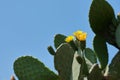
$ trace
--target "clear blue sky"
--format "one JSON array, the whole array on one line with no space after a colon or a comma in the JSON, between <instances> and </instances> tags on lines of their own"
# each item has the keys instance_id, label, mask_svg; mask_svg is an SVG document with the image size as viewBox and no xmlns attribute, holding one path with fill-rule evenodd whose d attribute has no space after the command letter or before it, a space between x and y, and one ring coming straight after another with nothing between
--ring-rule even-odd
<instances>
[{"instance_id":1,"label":"clear blue sky","mask_svg":"<svg viewBox=\"0 0 120 80\"><path fill-rule=\"evenodd\" d=\"M13 67L13 63L17 57L25 55L31 55L38 58L40 60L45 63L45 65L49 67L50 69L55 71L54 69L53 58L48 52L47 50L47 46L52 45L53 47L53 38L55 34L59 33L67 35L70 35L75 31L79 29L84 31L88 33L87 42L87 47L93 48L92 47L92 42L94 34L92 32L89 26L88 17L88 13L91 2L91 0L0 0L0 55L1 53L0 60L0 80L9 80L11 75L14 75ZM116 15L120 10L120 1L118 0L108 0L114 8ZM114 47L108 47L110 48L109 53L110 51L110 60L114 55L117 51Z\"/></svg>"}]
</instances>

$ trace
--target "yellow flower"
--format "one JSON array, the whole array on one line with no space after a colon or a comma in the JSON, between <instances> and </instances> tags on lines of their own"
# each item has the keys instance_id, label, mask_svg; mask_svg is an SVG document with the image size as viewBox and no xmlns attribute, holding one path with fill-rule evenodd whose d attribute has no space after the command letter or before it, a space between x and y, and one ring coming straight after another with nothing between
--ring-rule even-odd
<instances>
[{"instance_id":1,"label":"yellow flower","mask_svg":"<svg viewBox=\"0 0 120 80\"><path fill-rule=\"evenodd\" d=\"M71 41L74 39L74 36L69 36L64 40L69 43Z\"/></svg>"},{"instance_id":2,"label":"yellow flower","mask_svg":"<svg viewBox=\"0 0 120 80\"><path fill-rule=\"evenodd\" d=\"M76 31L75 33L74 31L74 35L78 40L82 41L85 41L87 36L87 33L80 31Z\"/></svg>"},{"instance_id":3,"label":"yellow flower","mask_svg":"<svg viewBox=\"0 0 120 80\"><path fill-rule=\"evenodd\" d=\"M83 32L79 30L75 32L72 34L75 36L81 35Z\"/></svg>"}]
</instances>

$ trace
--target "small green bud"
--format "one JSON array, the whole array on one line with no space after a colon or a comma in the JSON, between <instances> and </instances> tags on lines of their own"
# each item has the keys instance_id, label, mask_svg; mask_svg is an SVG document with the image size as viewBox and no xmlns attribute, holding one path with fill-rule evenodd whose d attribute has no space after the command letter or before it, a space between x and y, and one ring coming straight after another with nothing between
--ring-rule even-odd
<instances>
[{"instance_id":1,"label":"small green bud","mask_svg":"<svg viewBox=\"0 0 120 80\"><path fill-rule=\"evenodd\" d=\"M51 47L53 46L48 46L48 48L47 48L49 52L51 55L55 55L55 52L53 48Z\"/></svg>"},{"instance_id":2,"label":"small green bud","mask_svg":"<svg viewBox=\"0 0 120 80\"><path fill-rule=\"evenodd\" d=\"M77 56L76 58L79 64L82 64L83 62L83 58L82 60L81 56Z\"/></svg>"}]
</instances>

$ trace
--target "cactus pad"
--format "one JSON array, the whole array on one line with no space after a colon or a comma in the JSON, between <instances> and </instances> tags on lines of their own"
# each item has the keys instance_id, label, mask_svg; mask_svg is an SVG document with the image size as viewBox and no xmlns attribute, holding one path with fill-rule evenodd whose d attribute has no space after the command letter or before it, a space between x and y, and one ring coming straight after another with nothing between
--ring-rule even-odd
<instances>
[{"instance_id":1,"label":"cactus pad","mask_svg":"<svg viewBox=\"0 0 120 80\"><path fill-rule=\"evenodd\" d=\"M60 46L59 47L56 52L56 54L54 58L55 69L59 72L60 79L63 80L72 80L72 64L74 56L74 51L70 45L66 43L64 43Z\"/></svg>"},{"instance_id":2,"label":"cactus pad","mask_svg":"<svg viewBox=\"0 0 120 80\"><path fill-rule=\"evenodd\" d=\"M113 77L114 78L116 78L112 80L119 80L120 78L120 51L119 51L112 60L111 64L109 66L109 75Z\"/></svg>"},{"instance_id":3,"label":"cactus pad","mask_svg":"<svg viewBox=\"0 0 120 80\"><path fill-rule=\"evenodd\" d=\"M56 34L54 38L54 45L56 49L63 43L65 43L65 38L67 37L61 34Z\"/></svg>"},{"instance_id":4,"label":"cactus pad","mask_svg":"<svg viewBox=\"0 0 120 80\"><path fill-rule=\"evenodd\" d=\"M30 56L22 56L24 57L19 57L14 63L14 71L16 75L19 79L20 80L57 80L58 76L51 71L46 67L45 67L43 63L42 63L36 59Z\"/></svg>"},{"instance_id":5,"label":"cactus pad","mask_svg":"<svg viewBox=\"0 0 120 80\"><path fill-rule=\"evenodd\" d=\"M90 72L89 77L88 75L88 80L103 80L103 76L99 67L98 64L94 64L91 69Z\"/></svg>"}]
</instances>

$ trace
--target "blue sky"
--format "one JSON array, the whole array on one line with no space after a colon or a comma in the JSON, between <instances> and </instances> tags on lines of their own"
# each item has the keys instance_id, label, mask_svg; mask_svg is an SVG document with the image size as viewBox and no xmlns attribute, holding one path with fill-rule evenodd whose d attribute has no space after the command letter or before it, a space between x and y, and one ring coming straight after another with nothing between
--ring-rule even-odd
<instances>
[{"instance_id":1,"label":"blue sky","mask_svg":"<svg viewBox=\"0 0 120 80\"><path fill-rule=\"evenodd\" d=\"M55 34L59 33L67 35L70 35L75 31L80 29L88 33L87 42L87 47L93 48L92 47L92 42L94 35L89 26L88 17L89 8L91 3L91 0L0 0L0 55L1 53L0 60L0 64L1 62L0 69L0 80L9 80L11 75L14 75L13 67L13 63L15 60L17 58L24 55L31 55L37 58L43 62L52 70L54 70L53 57L49 54L47 50L47 46L52 45L53 47L53 38ZM119 6L120 2L119 0L108 0L111 4L115 10L116 15L120 10ZM110 60L118 50L110 46L110 51L109 49L110 56Z\"/></svg>"}]
</instances>

